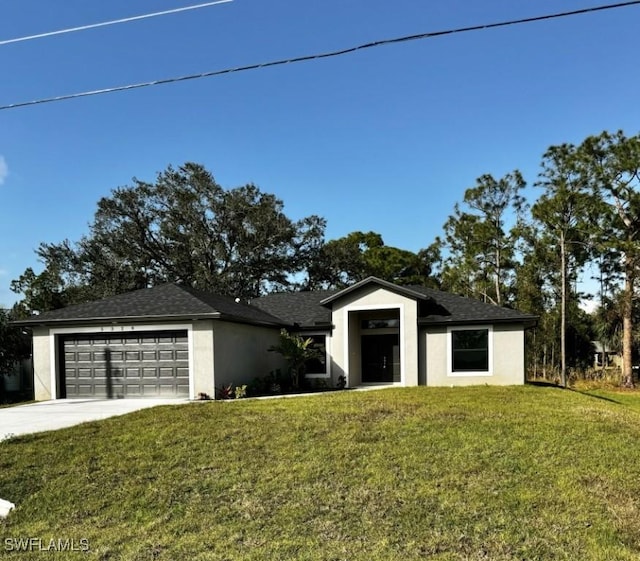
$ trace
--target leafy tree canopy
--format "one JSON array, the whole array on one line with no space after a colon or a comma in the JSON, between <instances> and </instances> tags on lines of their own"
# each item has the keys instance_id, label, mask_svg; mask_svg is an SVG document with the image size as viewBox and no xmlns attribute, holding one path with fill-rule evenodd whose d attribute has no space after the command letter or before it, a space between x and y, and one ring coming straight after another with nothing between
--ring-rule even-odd
<instances>
[{"instance_id":1,"label":"leafy tree canopy","mask_svg":"<svg viewBox=\"0 0 640 561\"><path fill-rule=\"evenodd\" d=\"M170 166L158 175L154 184L134 179L133 185L119 188L100 200L89 233L76 243L66 240L57 244L42 243L36 252L45 267L40 275L29 269L12 284L12 290L24 294L21 310L46 310L165 282L178 282L223 294L250 298L272 289L289 287L294 276L305 270L322 246L325 220L313 214L295 222L285 215L282 201L251 184L228 190L221 187L202 165L187 163L177 169Z\"/></svg>"},{"instance_id":2,"label":"leafy tree canopy","mask_svg":"<svg viewBox=\"0 0 640 561\"><path fill-rule=\"evenodd\" d=\"M488 302L502 305L512 300L514 280L516 246L521 235L520 220L526 207L525 200L521 193L526 184L518 170L497 180L493 176L486 174L478 178L475 186L466 190L463 201L465 209L456 204L453 214L444 225L445 238L441 245L449 251L442 272L443 282L447 289L469 296L481 298Z\"/></svg>"},{"instance_id":3,"label":"leafy tree canopy","mask_svg":"<svg viewBox=\"0 0 640 561\"><path fill-rule=\"evenodd\" d=\"M434 248L428 248L417 253L385 245L381 236L377 233L356 231L337 239L329 241L322 246L315 259L310 265L308 276L308 288L342 288L371 276L400 284L436 285L431 265L437 260Z\"/></svg>"}]
</instances>

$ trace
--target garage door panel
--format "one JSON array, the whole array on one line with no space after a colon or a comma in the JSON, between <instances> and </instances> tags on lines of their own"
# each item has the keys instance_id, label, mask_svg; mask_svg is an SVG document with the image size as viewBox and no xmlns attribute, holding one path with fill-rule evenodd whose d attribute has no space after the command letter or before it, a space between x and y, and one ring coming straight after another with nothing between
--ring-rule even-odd
<instances>
[{"instance_id":1,"label":"garage door panel","mask_svg":"<svg viewBox=\"0 0 640 561\"><path fill-rule=\"evenodd\" d=\"M63 359L62 371L64 378L67 397L117 397L189 396L188 343L187 332L163 332L106 336L102 334L63 337L61 355Z\"/></svg>"},{"instance_id":2,"label":"garage door panel","mask_svg":"<svg viewBox=\"0 0 640 561\"><path fill-rule=\"evenodd\" d=\"M159 395L163 397L166 397L174 395L174 386L169 384L160 384L159 387Z\"/></svg>"},{"instance_id":3,"label":"garage door panel","mask_svg":"<svg viewBox=\"0 0 640 561\"><path fill-rule=\"evenodd\" d=\"M134 397L140 397L144 395L143 391L142 390L142 386L139 384L127 384L126 387L127 396Z\"/></svg>"},{"instance_id":4,"label":"garage door panel","mask_svg":"<svg viewBox=\"0 0 640 561\"><path fill-rule=\"evenodd\" d=\"M174 359L174 354L172 350L159 350L158 353L158 360L163 361L173 361Z\"/></svg>"},{"instance_id":5,"label":"garage door panel","mask_svg":"<svg viewBox=\"0 0 640 561\"><path fill-rule=\"evenodd\" d=\"M78 384L75 388L77 395L81 397L93 397L95 389L95 386L91 384Z\"/></svg>"},{"instance_id":6,"label":"garage door panel","mask_svg":"<svg viewBox=\"0 0 640 561\"><path fill-rule=\"evenodd\" d=\"M125 370L125 377L129 379L137 379L141 378L142 370L141 368L132 368L130 367Z\"/></svg>"}]
</instances>

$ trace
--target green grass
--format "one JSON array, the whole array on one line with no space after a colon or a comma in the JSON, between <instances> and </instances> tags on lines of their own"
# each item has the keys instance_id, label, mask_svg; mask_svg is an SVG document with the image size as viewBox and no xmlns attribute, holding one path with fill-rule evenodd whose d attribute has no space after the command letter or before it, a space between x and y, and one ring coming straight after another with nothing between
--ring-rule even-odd
<instances>
[{"instance_id":1,"label":"green grass","mask_svg":"<svg viewBox=\"0 0 640 561\"><path fill-rule=\"evenodd\" d=\"M18 437L0 444L0 497L17 502L17 509L0 526L0 556L12 559L191 560L461 560L603 560L620 561L640 559L640 394L599 391L595 394L530 386L514 388L403 389L332 393L302 398L261 401L211 402L161 407L47 434ZM7 552L6 538L89 539L89 553Z\"/></svg>"}]
</instances>

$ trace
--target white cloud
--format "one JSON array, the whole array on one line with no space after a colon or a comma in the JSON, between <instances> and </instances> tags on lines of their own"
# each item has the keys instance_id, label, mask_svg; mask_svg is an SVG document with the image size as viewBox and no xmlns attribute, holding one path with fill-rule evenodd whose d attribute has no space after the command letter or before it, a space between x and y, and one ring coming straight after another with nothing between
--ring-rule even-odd
<instances>
[{"instance_id":1,"label":"white cloud","mask_svg":"<svg viewBox=\"0 0 640 561\"><path fill-rule=\"evenodd\" d=\"M9 172L8 166L5 159L1 154L0 156L0 185L4 184L5 181L7 176L8 176Z\"/></svg>"},{"instance_id":2,"label":"white cloud","mask_svg":"<svg viewBox=\"0 0 640 561\"><path fill-rule=\"evenodd\" d=\"M579 307L584 311L589 314L591 314L598 308L599 304L595 299L582 299L579 304Z\"/></svg>"}]
</instances>

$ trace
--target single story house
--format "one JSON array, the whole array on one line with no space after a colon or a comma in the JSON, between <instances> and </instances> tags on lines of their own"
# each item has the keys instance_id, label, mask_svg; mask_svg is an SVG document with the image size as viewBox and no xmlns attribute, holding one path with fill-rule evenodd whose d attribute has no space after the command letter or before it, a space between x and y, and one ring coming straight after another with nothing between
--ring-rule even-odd
<instances>
[{"instance_id":1,"label":"single story house","mask_svg":"<svg viewBox=\"0 0 640 561\"><path fill-rule=\"evenodd\" d=\"M623 362L622 356L618 351L606 348L601 341L591 341L594 352L594 359L593 366L595 369L610 368L622 368Z\"/></svg>"},{"instance_id":2,"label":"single story house","mask_svg":"<svg viewBox=\"0 0 640 561\"><path fill-rule=\"evenodd\" d=\"M369 384L446 386L480 384L512 385L524 383L524 329L535 324L535 316L420 286L401 286L371 277L342 290L275 293L246 302L175 284L167 284L44 313L15 323L33 329L34 390L36 400L83 397L138 397L183 396L195 399L202 393L212 396L222 385L246 383L283 365L281 356L267 349L277 344L281 328L312 338L315 346L322 350L320 359L309 365L306 377L323 379L333 387L341 377L349 388Z\"/></svg>"}]
</instances>

